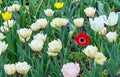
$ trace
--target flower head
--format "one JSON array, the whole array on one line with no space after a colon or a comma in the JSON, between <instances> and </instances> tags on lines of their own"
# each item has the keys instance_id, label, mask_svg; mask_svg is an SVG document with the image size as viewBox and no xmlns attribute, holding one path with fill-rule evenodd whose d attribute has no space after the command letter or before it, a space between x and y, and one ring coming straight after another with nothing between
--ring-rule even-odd
<instances>
[{"instance_id":1,"label":"flower head","mask_svg":"<svg viewBox=\"0 0 120 77\"><path fill-rule=\"evenodd\" d=\"M89 19L91 27L92 30L96 32L97 32L101 31L104 27L104 16L100 15L102 16L96 17L95 16L94 20L91 18Z\"/></svg>"},{"instance_id":2,"label":"flower head","mask_svg":"<svg viewBox=\"0 0 120 77\"><path fill-rule=\"evenodd\" d=\"M95 59L94 59L97 64L102 65L103 65L107 58L105 57L103 53L99 52L97 52L96 56L95 54Z\"/></svg>"},{"instance_id":3,"label":"flower head","mask_svg":"<svg viewBox=\"0 0 120 77\"><path fill-rule=\"evenodd\" d=\"M61 70L61 72L62 72L64 77L77 77L78 73L79 75L80 69L79 65L80 64L76 63L71 62L71 63L64 64Z\"/></svg>"},{"instance_id":4,"label":"flower head","mask_svg":"<svg viewBox=\"0 0 120 77\"><path fill-rule=\"evenodd\" d=\"M4 34L0 32L0 41L2 40L7 36L4 36Z\"/></svg>"},{"instance_id":5,"label":"flower head","mask_svg":"<svg viewBox=\"0 0 120 77\"><path fill-rule=\"evenodd\" d=\"M17 32L21 41L24 42L29 40L32 33L31 29L23 28L19 30L17 30Z\"/></svg>"},{"instance_id":6,"label":"flower head","mask_svg":"<svg viewBox=\"0 0 120 77\"><path fill-rule=\"evenodd\" d=\"M32 43L29 43L29 45L33 51L37 52L42 50L44 42L42 42L44 41L40 39L38 40L39 39L35 39L30 42Z\"/></svg>"},{"instance_id":7,"label":"flower head","mask_svg":"<svg viewBox=\"0 0 120 77\"><path fill-rule=\"evenodd\" d=\"M97 47L92 45L88 45L84 50L82 50L85 55L91 58L94 58L98 50L98 48Z\"/></svg>"},{"instance_id":8,"label":"flower head","mask_svg":"<svg viewBox=\"0 0 120 77\"><path fill-rule=\"evenodd\" d=\"M81 32L76 36L74 38L75 43L76 43L80 46L87 46L88 45L90 41L90 37L83 32Z\"/></svg>"},{"instance_id":9,"label":"flower head","mask_svg":"<svg viewBox=\"0 0 120 77\"><path fill-rule=\"evenodd\" d=\"M54 12L52 9L48 9L44 10L45 15L49 17L52 16L53 16Z\"/></svg>"},{"instance_id":10,"label":"flower head","mask_svg":"<svg viewBox=\"0 0 120 77\"><path fill-rule=\"evenodd\" d=\"M96 9L93 7L87 7L84 11L86 15L86 16L91 17L93 17L95 15Z\"/></svg>"},{"instance_id":11,"label":"flower head","mask_svg":"<svg viewBox=\"0 0 120 77\"><path fill-rule=\"evenodd\" d=\"M48 43L49 48L48 46L48 52L47 52L49 56L54 56L59 55L57 54L61 51L62 47L62 43L61 40L57 39L59 40L53 40L52 42Z\"/></svg>"},{"instance_id":12,"label":"flower head","mask_svg":"<svg viewBox=\"0 0 120 77\"><path fill-rule=\"evenodd\" d=\"M113 26L117 24L118 20L118 13L112 12L111 12L108 17L108 20L107 18L104 14L105 21L105 25L106 24L110 26Z\"/></svg>"},{"instance_id":13,"label":"flower head","mask_svg":"<svg viewBox=\"0 0 120 77\"><path fill-rule=\"evenodd\" d=\"M77 18L73 20L74 25L77 27L82 27L84 23L84 18Z\"/></svg>"},{"instance_id":14,"label":"flower head","mask_svg":"<svg viewBox=\"0 0 120 77\"><path fill-rule=\"evenodd\" d=\"M5 64L4 66L4 70L7 75L12 75L16 73L15 65L13 64Z\"/></svg>"},{"instance_id":15,"label":"flower head","mask_svg":"<svg viewBox=\"0 0 120 77\"><path fill-rule=\"evenodd\" d=\"M2 18L6 21L11 19L12 15L12 13L7 11L4 13L2 13Z\"/></svg>"},{"instance_id":16,"label":"flower head","mask_svg":"<svg viewBox=\"0 0 120 77\"><path fill-rule=\"evenodd\" d=\"M26 63L28 62L19 62L15 64L15 67L18 73L23 74L27 74L31 67L31 66Z\"/></svg>"},{"instance_id":17,"label":"flower head","mask_svg":"<svg viewBox=\"0 0 120 77\"><path fill-rule=\"evenodd\" d=\"M115 32L108 32L106 35L107 38L110 43L111 41L111 43L116 41L118 36L119 35Z\"/></svg>"},{"instance_id":18,"label":"flower head","mask_svg":"<svg viewBox=\"0 0 120 77\"><path fill-rule=\"evenodd\" d=\"M62 2L55 2L54 6L58 9L61 9L64 5L64 3Z\"/></svg>"}]
</instances>

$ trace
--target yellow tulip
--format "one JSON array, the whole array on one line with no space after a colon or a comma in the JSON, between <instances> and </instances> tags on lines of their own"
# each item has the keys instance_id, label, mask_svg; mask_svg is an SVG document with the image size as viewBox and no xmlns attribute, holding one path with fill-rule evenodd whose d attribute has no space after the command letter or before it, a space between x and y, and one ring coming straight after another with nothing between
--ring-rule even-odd
<instances>
[{"instance_id":1,"label":"yellow tulip","mask_svg":"<svg viewBox=\"0 0 120 77\"><path fill-rule=\"evenodd\" d=\"M2 1L2 0L0 0L0 4L4 3Z\"/></svg>"},{"instance_id":2,"label":"yellow tulip","mask_svg":"<svg viewBox=\"0 0 120 77\"><path fill-rule=\"evenodd\" d=\"M64 5L64 3L62 2L55 2L54 6L58 9L61 9Z\"/></svg>"},{"instance_id":3,"label":"yellow tulip","mask_svg":"<svg viewBox=\"0 0 120 77\"><path fill-rule=\"evenodd\" d=\"M6 21L11 19L12 15L12 13L10 12L4 12L6 13L2 13L2 18Z\"/></svg>"}]
</instances>

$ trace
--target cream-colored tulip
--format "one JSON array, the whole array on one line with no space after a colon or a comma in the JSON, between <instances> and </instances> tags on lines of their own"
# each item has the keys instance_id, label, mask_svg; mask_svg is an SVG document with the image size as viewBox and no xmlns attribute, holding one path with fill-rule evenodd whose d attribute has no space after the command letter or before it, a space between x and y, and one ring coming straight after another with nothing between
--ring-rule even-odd
<instances>
[{"instance_id":1,"label":"cream-colored tulip","mask_svg":"<svg viewBox=\"0 0 120 77\"><path fill-rule=\"evenodd\" d=\"M96 56L95 54L95 59L94 60L97 64L102 65L103 65L107 58L106 58L102 52L97 52Z\"/></svg>"},{"instance_id":2,"label":"cream-colored tulip","mask_svg":"<svg viewBox=\"0 0 120 77\"><path fill-rule=\"evenodd\" d=\"M1 41L7 36L4 36L4 34L0 32L0 41Z\"/></svg>"},{"instance_id":3,"label":"cream-colored tulip","mask_svg":"<svg viewBox=\"0 0 120 77\"><path fill-rule=\"evenodd\" d=\"M108 20L107 18L104 14L105 21L105 25L106 24L109 26L115 26L116 25L118 21L118 16L119 18L118 13L112 12L111 12L108 17Z\"/></svg>"},{"instance_id":4,"label":"cream-colored tulip","mask_svg":"<svg viewBox=\"0 0 120 77\"><path fill-rule=\"evenodd\" d=\"M48 24L48 23L47 19L43 18L40 18L42 19L38 19L35 23L39 26L40 30L41 28L45 28Z\"/></svg>"},{"instance_id":5,"label":"cream-colored tulip","mask_svg":"<svg viewBox=\"0 0 120 77\"><path fill-rule=\"evenodd\" d=\"M0 56L2 53L3 52L7 49L8 45L9 44L7 44L3 41L4 42L0 41Z\"/></svg>"},{"instance_id":6,"label":"cream-colored tulip","mask_svg":"<svg viewBox=\"0 0 120 77\"><path fill-rule=\"evenodd\" d=\"M0 28L1 32L9 32L9 28L5 26L1 26Z\"/></svg>"},{"instance_id":7,"label":"cream-colored tulip","mask_svg":"<svg viewBox=\"0 0 120 77\"><path fill-rule=\"evenodd\" d=\"M36 31L40 29L40 28L39 24L35 23L33 23L30 27L32 31Z\"/></svg>"},{"instance_id":8,"label":"cream-colored tulip","mask_svg":"<svg viewBox=\"0 0 120 77\"><path fill-rule=\"evenodd\" d=\"M54 11L51 9L47 9L45 10L44 11L45 15L49 17L54 15Z\"/></svg>"},{"instance_id":9,"label":"cream-colored tulip","mask_svg":"<svg viewBox=\"0 0 120 77\"><path fill-rule=\"evenodd\" d=\"M113 32L108 32L106 35L107 38L110 43L111 41L111 43L117 40L118 34L115 32L117 31Z\"/></svg>"},{"instance_id":10,"label":"cream-colored tulip","mask_svg":"<svg viewBox=\"0 0 120 77\"><path fill-rule=\"evenodd\" d=\"M55 18L51 21L53 22L50 22L51 26L55 28L59 28L63 26L66 26L69 21L67 19L63 18Z\"/></svg>"},{"instance_id":11,"label":"cream-colored tulip","mask_svg":"<svg viewBox=\"0 0 120 77\"><path fill-rule=\"evenodd\" d=\"M29 45L33 51L37 52L42 50L44 42L42 42L44 41L40 39L38 40L39 39L35 39L30 42L32 43L29 43Z\"/></svg>"},{"instance_id":12,"label":"cream-colored tulip","mask_svg":"<svg viewBox=\"0 0 120 77\"><path fill-rule=\"evenodd\" d=\"M73 20L74 25L77 27L82 27L84 23L84 19L82 18L77 18Z\"/></svg>"},{"instance_id":13,"label":"cream-colored tulip","mask_svg":"<svg viewBox=\"0 0 120 77\"><path fill-rule=\"evenodd\" d=\"M101 35L105 35L107 31L107 28L105 27L98 33Z\"/></svg>"},{"instance_id":14,"label":"cream-colored tulip","mask_svg":"<svg viewBox=\"0 0 120 77\"><path fill-rule=\"evenodd\" d=\"M98 50L98 48L97 47L92 45L88 45L84 50L82 50L85 55L91 58L94 58Z\"/></svg>"},{"instance_id":15,"label":"cream-colored tulip","mask_svg":"<svg viewBox=\"0 0 120 77\"><path fill-rule=\"evenodd\" d=\"M15 25L15 20L7 20L9 21L5 21L4 20L3 25L9 28L13 27L14 23Z\"/></svg>"},{"instance_id":16,"label":"cream-colored tulip","mask_svg":"<svg viewBox=\"0 0 120 77\"><path fill-rule=\"evenodd\" d=\"M13 3L12 8L14 12L18 12L20 9L20 5L18 4L14 4Z\"/></svg>"},{"instance_id":17,"label":"cream-colored tulip","mask_svg":"<svg viewBox=\"0 0 120 77\"><path fill-rule=\"evenodd\" d=\"M101 14L101 16L97 17L94 18L94 21L91 17L89 20L91 27L91 29L95 31L95 32L99 32L100 31L104 28L104 18Z\"/></svg>"},{"instance_id":18,"label":"cream-colored tulip","mask_svg":"<svg viewBox=\"0 0 120 77\"><path fill-rule=\"evenodd\" d=\"M32 33L31 29L23 28L19 30L17 30L17 32L21 41L24 42L29 40Z\"/></svg>"},{"instance_id":19,"label":"cream-colored tulip","mask_svg":"<svg viewBox=\"0 0 120 77\"><path fill-rule=\"evenodd\" d=\"M93 7L87 7L84 11L86 15L86 16L91 17L93 17L95 15L96 9Z\"/></svg>"},{"instance_id":20,"label":"cream-colored tulip","mask_svg":"<svg viewBox=\"0 0 120 77\"><path fill-rule=\"evenodd\" d=\"M53 40L52 42L48 43L48 47L49 45L48 50L50 52L57 53L61 51L62 47L62 43L61 40L57 39L59 40Z\"/></svg>"},{"instance_id":21,"label":"cream-colored tulip","mask_svg":"<svg viewBox=\"0 0 120 77\"><path fill-rule=\"evenodd\" d=\"M43 40L45 42L47 35L45 34L44 36L43 32L41 32L37 34L34 36L34 39Z\"/></svg>"},{"instance_id":22,"label":"cream-colored tulip","mask_svg":"<svg viewBox=\"0 0 120 77\"><path fill-rule=\"evenodd\" d=\"M27 74L31 67L31 66L26 63L28 62L19 62L15 64L16 71L21 74Z\"/></svg>"},{"instance_id":23,"label":"cream-colored tulip","mask_svg":"<svg viewBox=\"0 0 120 77\"><path fill-rule=\"evenodd\" d=\"M16 69L14 64L5 64L4 66L4 70L7 75L12 75L16 73Z\"/></svg>"}]
</instances>

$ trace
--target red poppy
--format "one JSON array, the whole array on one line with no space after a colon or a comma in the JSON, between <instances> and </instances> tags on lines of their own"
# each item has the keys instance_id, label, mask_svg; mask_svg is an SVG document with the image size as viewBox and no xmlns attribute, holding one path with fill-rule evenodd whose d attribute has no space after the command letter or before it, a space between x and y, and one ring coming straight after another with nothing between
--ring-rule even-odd
<instances>
[{"instance_id":1,"label":"red poppy","mask_svg":"<svg viewBox=\"0 0 120 77\"><path fill-rule=\"evenodd\" d=\"M81 32L76 36L74 38L75 43L76 43L80 46L87 46L88 45L90 41L90 37L83 32Z\"/></svg>"}]
</instances>

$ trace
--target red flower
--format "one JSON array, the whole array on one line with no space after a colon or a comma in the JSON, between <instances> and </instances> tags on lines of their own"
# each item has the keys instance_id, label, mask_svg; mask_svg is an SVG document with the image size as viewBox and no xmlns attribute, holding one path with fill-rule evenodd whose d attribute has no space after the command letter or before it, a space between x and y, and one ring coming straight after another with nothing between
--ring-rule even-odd
<instances>
[{"instance_id":1,"label":"red flower","mask_svg":"<svg viewBox=\"0 0 120 77\"><path fill-rule=\"evenodd\" d=\"M80 32L77 37L76 35L74 38L75 43L76 43L80 46L87 46L88 45L90 41L90 37L83 32Z\"/></svg>"}]
</instances>

